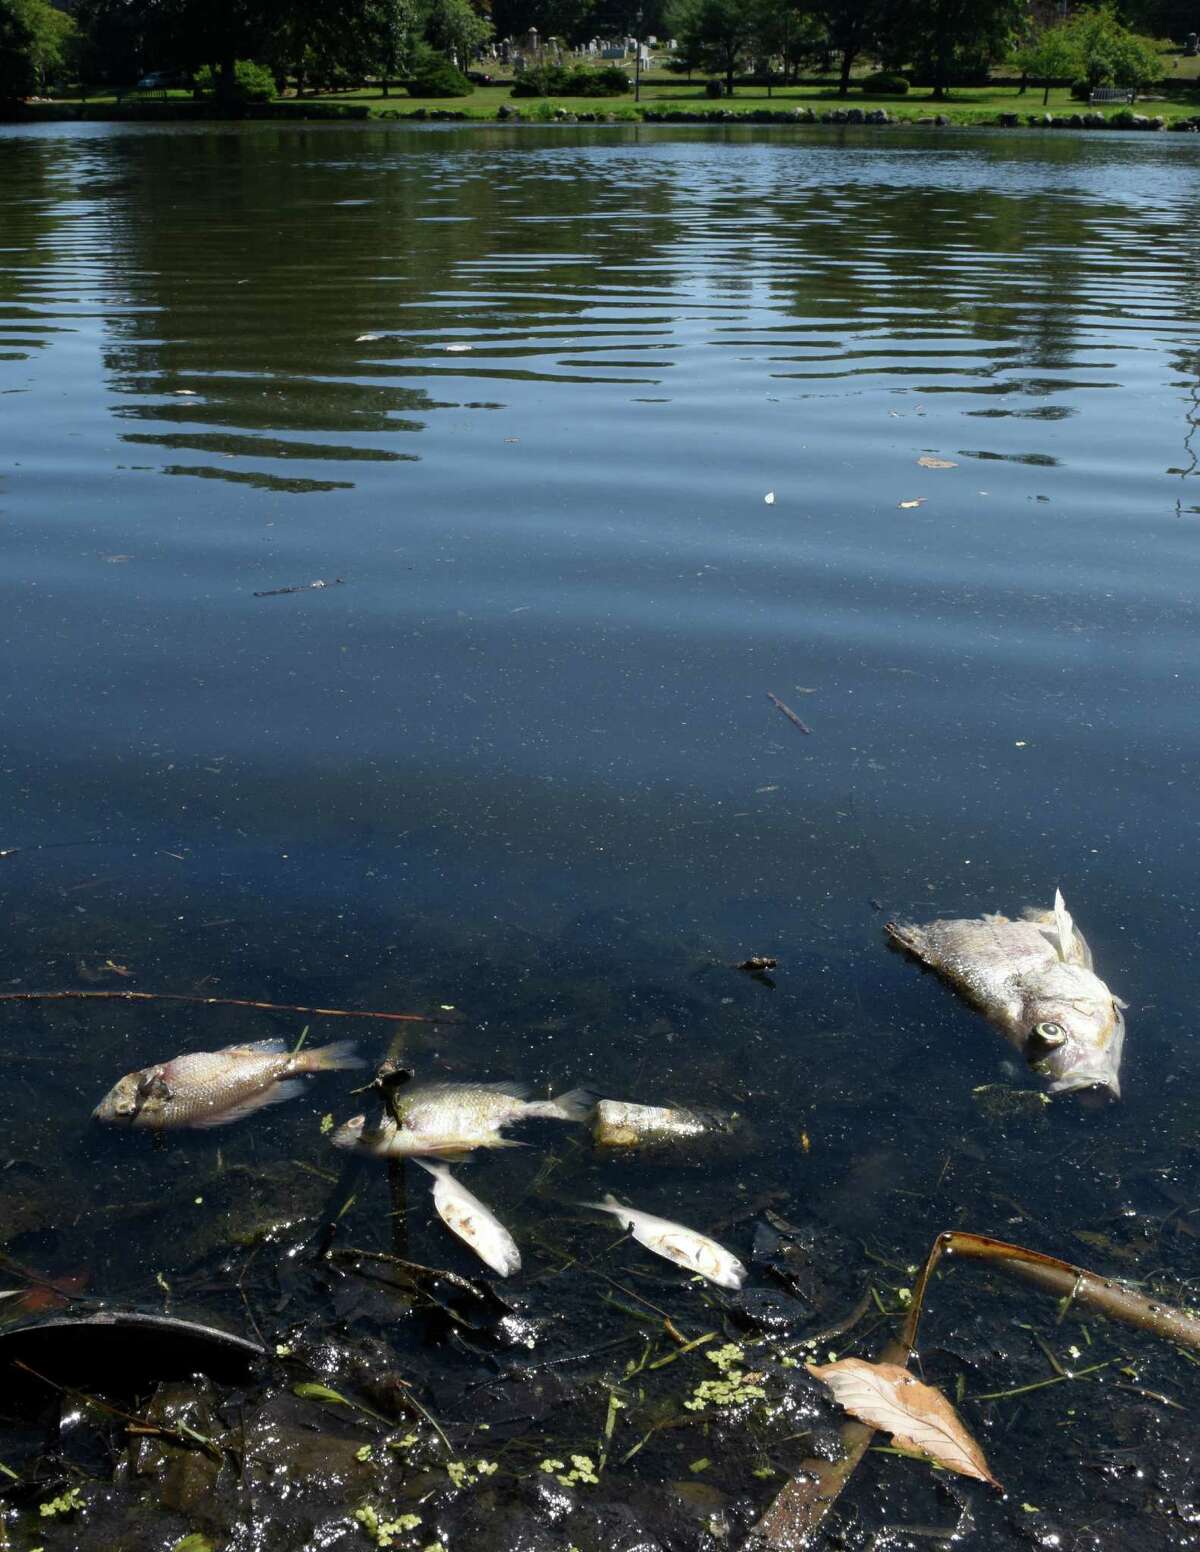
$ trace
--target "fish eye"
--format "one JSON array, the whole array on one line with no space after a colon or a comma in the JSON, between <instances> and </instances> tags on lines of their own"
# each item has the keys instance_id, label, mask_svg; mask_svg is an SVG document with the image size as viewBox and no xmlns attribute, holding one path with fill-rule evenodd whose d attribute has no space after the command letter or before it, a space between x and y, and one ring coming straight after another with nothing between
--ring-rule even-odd
<instances>
[{"instance_id":1,"label":"fish eye","mask_svg":"<svg viewBox=\"0 0 1200 1552\"><path fill-rule=\"evenodd\" d=\"M1055 1048L1065 1043L1068 1035L1065 1030L1059 1023L1052 1021L1035 1024L1033 1031L1033 1037L1043 1046L1049 1048Z\"/></svg>"}]
</instances>

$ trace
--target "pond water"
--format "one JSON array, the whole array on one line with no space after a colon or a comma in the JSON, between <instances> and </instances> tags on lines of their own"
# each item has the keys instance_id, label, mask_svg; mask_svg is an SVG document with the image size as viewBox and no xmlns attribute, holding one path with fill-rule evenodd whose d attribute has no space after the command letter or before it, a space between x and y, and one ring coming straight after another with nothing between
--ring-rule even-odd
<instances>
[{"instance_id":1,"label":"pond water","mask_svg":"<svg viewBox=\"0 0 1200 1552\"><path fill-rule=\"evenodd\" d=\"M839 1411L778 1344L838 1325L870 1288L871 1313L817 1352L878 1354L935 1232L953 1226L999 1235L1193 1303L1200 1270L1194 976L1200 594L1200 155L1190 138L661 129L123 128L0 129L0 453L3 991L128 990L443 1016L410 1026L166 1001L0 1001L0 1276L10 1322L59 1302L101 1299L222 1322L284 1353L250 1388L122 1401L192 1419L221 1459L151 1441L68 1398L60 1430L0 1403L9 1546L164 1548L197 1531L224 1549L370 1546L360 1509L420 1516L395 1545L629 1552L734 1546L804 1458L835 1450ZM870 1456L829 1522L832 1546L928 1546L938 1532L990 1547L1195 1546L1200 1502L1187 1410L1200 1398L1194 1356L963 1268L934 1285L922 1335L925 1374L959 1397L1008 1497L884 1453ZM300 1033L315 1042L355 1035L372 1067L390 1046L422 1077L501 1079L739 1112L737 1140L697 1155L602 1158L579 1129L538 1122L463 1174L517 1235L526 1263L498 1306L383 1285L350 1246L475 1276L478 1266L435 1218L420 1169L344 1168L320 1127L361 1107L351 1074L315 1078L303 1097L227 1129L150 1138L98 1130L89 1112L120 1074L184 1050ZM1121 1104L992 1114L998 1089L1037 1085L983 1021L884 944L882 922L1046 905L1060 884L1104 977L1130 1004ZM716 1234L752 1268L737 1298L692 1283L580 1206L607 1193ZM684 1407L715 1367L663 1327L740 1344L768 1399ZM539 1463L576 1452L605 1469L566 1487ZM316 1378L400 1425L293 1392ZM773 987L732 968L751 954L778 958ZM37 1505L75 1486L81 1510L39 1517ZM404 1401L408 1393L440 1421L451 1454Z\"/></svg>"}]
</instances>

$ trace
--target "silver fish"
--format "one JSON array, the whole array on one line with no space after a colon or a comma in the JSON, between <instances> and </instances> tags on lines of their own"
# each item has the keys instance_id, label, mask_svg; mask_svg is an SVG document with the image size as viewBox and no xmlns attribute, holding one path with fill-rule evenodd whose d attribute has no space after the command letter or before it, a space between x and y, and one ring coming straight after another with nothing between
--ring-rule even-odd
<instances>
[{"instance_id":1,"label":"silver fish","mask_svg":"<svg viewBox=\"0 0 1200 1552\"><path fill-rule=\"evenodd\" d=\"M230 1046L214 1052L191 1053L127 1074L112 1088L93 1112L95 1119L114 1124L155 1129L219 1127L234 1122L262 1108L291 1099L303 1091L302 1075L326 1071L360 1068L366 1064L356 1056L353 1041L341 1041L291 1054L282 1040L275 1039Z\"/></svg>"},{"instance_id":2,"label":"silver fish","mask_svg":"<svg viewBox=\"0 0 1200 1552\"><path fill-rule=\"evenodd\" d=\"M476 1148L518 1147L523 1145L500 1134L504 1126L529 1118L557 1119L572 1122L585 1121L592 1111L593 1095L581 1088L544 1101L527 1101L528 1085L501 1082L489 1084L451 1083L420 1085L400 1090L394 1103L399 1122L389 1115L376 1126L368 1126L365 1115L356 1116L339 1127L330 1138L335 1146L367 1152L380 1157L427 1156L460 1157Z\"/></svg>"},{"instance_id":3,"label":"silver fish","mask_svg":"<svg viewBox=\"0 0 1200 1552\"><path fill-rule=\"evenodd\" d=\"M739 1119L736 1115L705 1110L701 1111L676 1107L650 1106L604 1098L596 1104L592 1130L593 1142L601 1148L664 1148L679 1144L710 1142L727 1137L737 1129Z\"/></svg>"},{"instance_id":4,"label":"silver fish","mask_svg":"<svg viewBox=\"0 0 1200 1552\"><path fill-rule=\"evenodd\" d=\"M418 1158L416 1162L434 1177L433 1199L436 1210L448 1228L471 1248L480 1259L502 1277L512 1276L521 1269L520 1252L510 1233L487 1207L454 1178L446 1164L434 1164Z\"/></svg>"},{"instance_id":5,"label":"silver fish","mask_svg":"<svg viewBox=\"0 0 1200 1552\"><path fill-rule=\"evenodd\" d=\"M748 1276L746 1268L725 1248L707 1236L685 1226L624 1205L609 1193L603 1202L581 1204L613 1215L647 1249L722 1287L739 1290Z\"/></svg>"},{"instance_id":6,"label":"silver fish","mask_svg":"<svg viewBox=\"0 0 1200 1552\"><path fill-rule=\"evenodd\" d=\"M1020 1050L1034 1071L1049 1079L1050 1094L1090 1091L1094 1095L1120 1098L1119 1070L1125 1033L1122 1002L1094 972L1090 948L1072 919L1058 890L1052 910L1027 909L1023 921L992 914L979 919L937 920L923 926L892 922L884 928L891 939L946 979Z\"/></svg>"}]
</instances>

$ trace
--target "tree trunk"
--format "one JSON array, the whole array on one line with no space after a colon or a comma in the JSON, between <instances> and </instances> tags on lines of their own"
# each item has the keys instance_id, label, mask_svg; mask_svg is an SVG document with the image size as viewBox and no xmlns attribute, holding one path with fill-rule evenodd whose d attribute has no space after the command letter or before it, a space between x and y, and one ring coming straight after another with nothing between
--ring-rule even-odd
<instances>
[{"instance_id":1,"label":"tree trunk","mask_svg":"<svg viewBox=\"0 0 1200 1552\"><path fill-rule=\"evenodd\" d=\"M220 62L216 85L216 94L221 101L229 102L234 98L236 77L234 56L228 53Z\"/></svg>"},{"instance_id":2,"label":"tree trunk","mask_svg":"<svg viewBox=\"0 0 1200 1552\"><path fill-rule=\"evenodd\" d=\"M852 45L841 49L840 77L838 93L839 97L848 97L850 86L850 76L857 50Z\"/></svg>"}]
</instances>

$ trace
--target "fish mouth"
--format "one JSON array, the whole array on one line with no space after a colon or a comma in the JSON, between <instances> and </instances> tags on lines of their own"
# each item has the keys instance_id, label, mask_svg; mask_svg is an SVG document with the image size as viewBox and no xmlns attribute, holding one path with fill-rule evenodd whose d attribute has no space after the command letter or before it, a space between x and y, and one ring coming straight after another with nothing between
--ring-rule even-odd
<instances>
[{"instance_id":1,"label":"fish mouth","mask_svg":"<svg viewBox=\"0 0 1200 1552\"><path fill-rule=\"evenodd\" d=\"M1121 1093L1119 1079L1114 1075L1083 1072L1074 1072L1064 1075L1049 1085L1049 1093L1054 1096L1069 1094L1076 1096L1085 1107L1096 1108L1120 1099Z\"/></svg>"}]
</instances>

